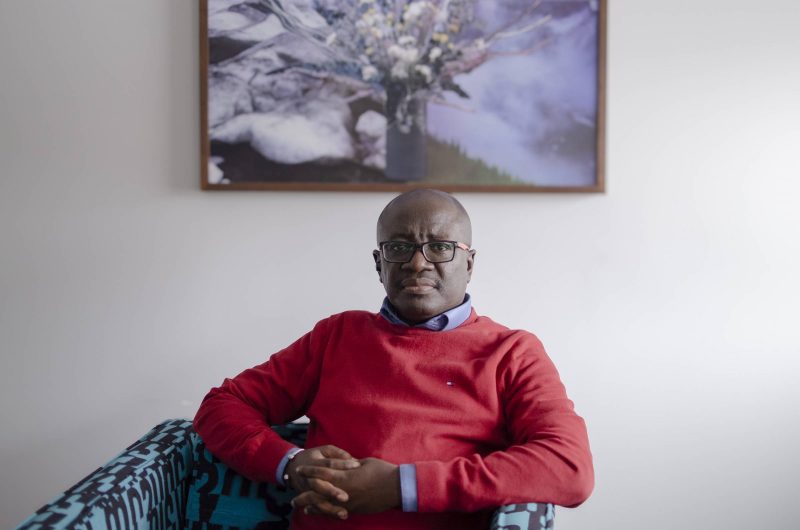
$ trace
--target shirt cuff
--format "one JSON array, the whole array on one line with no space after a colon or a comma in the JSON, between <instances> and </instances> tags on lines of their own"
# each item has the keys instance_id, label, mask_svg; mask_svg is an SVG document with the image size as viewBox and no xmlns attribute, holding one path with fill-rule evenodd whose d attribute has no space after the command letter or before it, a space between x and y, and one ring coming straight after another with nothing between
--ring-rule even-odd
<instances>
[{"instance_id":1,"label":"shirt cuff","mask_svg":"<svg viewBox=\"0 0 800 530\"><path fill-rule=\"evenodd\" d=\"M280 485L285 486L283 479L284 472L290 458L297 453L302 451L302 448L295 447L288 450L279 463L276 470L276 482Z\"/></svg>"},{"instance_id":2,"label":"shirt cuff","mask_svg":"<svg viewBox=\"0 0 800 530\"><path fill-rule=\"evenodd\" d=\"M402 512L418 512L418 494L416 476L416 466L413 464L400 464L399 470L401 494Z\"/></svg>"}]
</instances>

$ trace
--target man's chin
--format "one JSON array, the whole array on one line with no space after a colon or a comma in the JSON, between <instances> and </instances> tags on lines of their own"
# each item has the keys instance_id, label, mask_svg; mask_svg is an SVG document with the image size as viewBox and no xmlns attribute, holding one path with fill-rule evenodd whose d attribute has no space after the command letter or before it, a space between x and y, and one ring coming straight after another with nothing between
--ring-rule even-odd
<instances>
[{"instance_id":1,"label":"man's chin","mask_svg":"<svg viewBox=\"0 0 800 530\"><path fill-rule=\"evenodd\" d=\"M390 300L402 318L410 322L423 322L438 315L447 309L442 309L442 303L430 291L423 293L404 293L395 300Z\"/></svg>"}]
</instances>

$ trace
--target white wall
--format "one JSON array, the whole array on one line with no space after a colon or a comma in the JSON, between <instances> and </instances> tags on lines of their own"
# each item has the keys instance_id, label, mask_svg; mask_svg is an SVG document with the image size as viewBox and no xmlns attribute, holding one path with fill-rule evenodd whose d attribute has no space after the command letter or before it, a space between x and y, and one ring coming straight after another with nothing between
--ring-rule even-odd
<instances>
[{"instance_id":1,"label":"white wall","mask_svg":"<svg viewBox=\"0 0 800 530\"><path fill-rule=\"evenodd\" d=\"M667 530L679 523L699 529L795 528L800 517L800 389L799 263L800 123L800 4L788 0L611 1L609 21L608 116L608 192L604 195L461 195L474 220L478 261L471 291L479 311L511 326L531 329L544 340L589 428L598 471L595 495L578 510L558 512L559 529ZM0 527L8 528L105 461L163 418L192 416L205 391L291 341L321 317L348 308L377 308L382 294L371 264L374 219L390 195L374 193L215 193L198 191L198 4L193 0L82 1L0 1L0 475Z\"/></svg>"}]
</instances>

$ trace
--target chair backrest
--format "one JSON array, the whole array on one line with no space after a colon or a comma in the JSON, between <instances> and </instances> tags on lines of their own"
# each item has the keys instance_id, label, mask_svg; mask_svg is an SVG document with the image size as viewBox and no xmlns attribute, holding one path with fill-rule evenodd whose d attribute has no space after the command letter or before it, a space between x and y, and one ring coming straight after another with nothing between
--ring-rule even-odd
<instances>
[{"instance_id":1,"label":"chair backrest","mask_svg":"<svg viewBox=\"0 0 800 530\"><path fill-rule=\"evenodd\" d=\"M181 530L184 519L184 503L188 489L192 459L190 437L193 433L190 420L183 419L164 421L128 447L113 459L90 474L40 509L18 526L16 530L119 530L124 529Z\"/></svg>"}]
</instances>

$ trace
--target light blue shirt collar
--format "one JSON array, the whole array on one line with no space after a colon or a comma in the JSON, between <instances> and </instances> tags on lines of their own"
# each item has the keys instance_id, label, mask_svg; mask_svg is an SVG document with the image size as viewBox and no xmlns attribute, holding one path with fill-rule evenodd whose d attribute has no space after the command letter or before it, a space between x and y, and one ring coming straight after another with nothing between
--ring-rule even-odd
<instances>
[{"instance_id":1,"label":"light blue shirt collar","mask_svg":"<svg viewBox=\"0 0 800 530\"><path fill-rule=\"evenodd\" d=\"M471 298L469 294L465 294L463 303L422 323L413 325L413 327L428 329L434 331L447 331L455 328L462 324L469 318L472 309L471 304ZM408 322L404 321L399 315L394 307L386 297L379 312L388 322L398 325L411 326Z\"/></svg>"}]
</instances>

